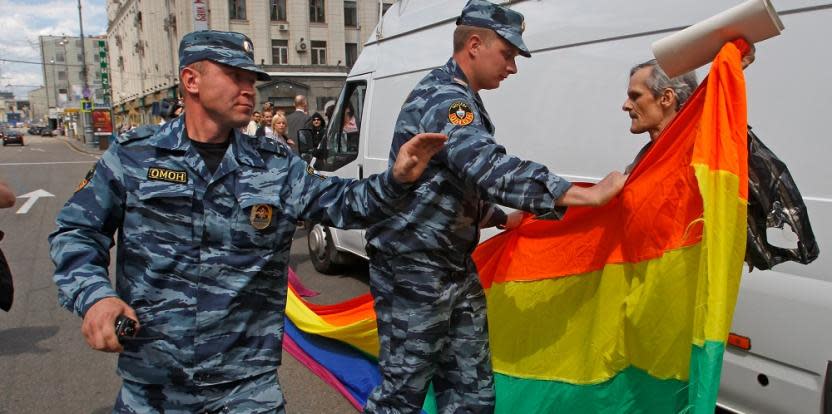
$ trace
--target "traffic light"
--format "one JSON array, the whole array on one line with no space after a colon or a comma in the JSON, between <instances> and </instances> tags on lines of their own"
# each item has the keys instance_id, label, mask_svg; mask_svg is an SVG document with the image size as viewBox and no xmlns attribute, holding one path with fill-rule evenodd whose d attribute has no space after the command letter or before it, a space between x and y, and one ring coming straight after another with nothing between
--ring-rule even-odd
<instances>
[{"instance_id":1,"label":"traffic light","mask_svg":"<svg viewBox=\"0 0 832 414\"><path fill-rule=\"evenodd\" d=\"M110 99L110 83L108 67L108 55L106 41L101 38L98 42L98 51L100 66L99 74L100 74L101 83L104 94L104 101L109 103Z\"/></svg>"}]
</instances>

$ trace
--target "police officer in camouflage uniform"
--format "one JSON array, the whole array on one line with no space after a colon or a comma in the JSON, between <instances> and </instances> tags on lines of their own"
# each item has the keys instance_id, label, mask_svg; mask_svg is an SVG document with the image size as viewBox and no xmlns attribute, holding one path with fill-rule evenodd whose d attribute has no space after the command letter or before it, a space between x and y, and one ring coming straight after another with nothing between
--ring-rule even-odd
<instances>
[{"instance_id":1,"label":"police officer in camouflage uniform","mask_svg":"<svg viewBox=\"0 0 832 414\"><path fill-rule=\"evenodd\" d=\"M515 55L531 56L521 37L524 26L522 14L483 0L469 0L457 21L453 57L443 66L430 72L408 96L397 119L389 162L397 161L397 152L415 132L436 131L449 135L446 147L431 162L417 189L403 199L404 210L367 230L371 291L374 297L381 345L379 360L383 383L373 391L364 409L368 413L418 413L431 380L434 386L439 413L484 413L493 411L495 399L484 295L471 255L478 242L479 228L506 222L506 216L496 211L495 203L556 219L564 212L555 206L604 204L620 191L626 176L614 171L592 188L577 187L549 172L545 166L511 156L494 140L494 127L477 91L496 88L504 78L516 72Z\"/></svg>"},{"instance_id":2,"label":"police officer in camouflage uniform","mask_svg":"<svg viewBox=\"0 0 832 414\"><path fill-rule=\"evenodd\" d=\"M120 353L118 371L124 381L113 411L120 413L239 413L284 412L284 403L276 373L281 355L289 250L297 220L322 221L338 227L366 226L390 213L390 205L420 176L431 156L442 147L445 138L436 133L413 138L418 143L402 150L399 157L406 159L383 174L360 181L321 177L284 146L273 140L240 134L239 128L248 123L254 103L254 82L270 78L254 65L251 40L239 33L203 31L186 34L180 45L180 88L185 100L186 114L160 127L143 127L119 138L89 173L57 217L57 230L49 236L60 303L83 318L82 332L92 349ZM119 342L114 333L114 321L121 314L140 322L137 336ZM115 290L108 277L108 264L116 230L118 238Z\"/></svg>"}]
</instances>

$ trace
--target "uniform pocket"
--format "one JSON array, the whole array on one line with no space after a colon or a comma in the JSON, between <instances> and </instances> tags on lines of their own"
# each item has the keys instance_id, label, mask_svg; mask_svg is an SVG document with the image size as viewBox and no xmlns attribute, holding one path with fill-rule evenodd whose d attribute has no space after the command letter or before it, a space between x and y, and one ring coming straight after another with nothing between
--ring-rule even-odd
<instances>
[{"instance_id":1,"label":"uniform pocket","mask_svg":"<svg viewBox=\"0 0 832 414\"><path fill-rule=\"evenodd\" d=\"M138 190L129 194L126 201L125 222L122 230L129 240L138 240L152 235L154 242L188 243L192 238L193 212L193 202L194 188L184 184L150 181L140 182Z\"/></svg>"},{"instance_id":2,"label":"uniform pocket","mask_svg":"<svg viewBox=\"0 0 832 414\"><path fill-rule=\"evenodd\" d=\"M275 249L283 217L283 216L275 200L262 197L250 197L241 197L238 201L238 205L234 210L231 240L235 247L246 249L262 248Z\"/></svg>"}]
</instances>

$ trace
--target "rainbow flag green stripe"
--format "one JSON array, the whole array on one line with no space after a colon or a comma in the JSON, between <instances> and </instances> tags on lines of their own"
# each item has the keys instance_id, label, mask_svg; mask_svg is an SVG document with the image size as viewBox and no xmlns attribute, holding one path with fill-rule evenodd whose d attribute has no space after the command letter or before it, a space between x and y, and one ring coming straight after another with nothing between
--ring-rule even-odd
<instances>
[{"instance_id":1,"label":"rainbow flag green stripe","mask_svg":"<svg viewBox=\"0 0 832 414\"><path fill-rule=\"evenodd\" d=\"M715 400L717 396L690 396L691 393L704 392L709 393L718 388L721 358L724 348L722 343L708 341L704 347L693 346L690 371L692 377L703 384L693 383L672 379L659 379L638 368L628 367L610 379L601 383L589 385L579 385L558 381L526 379L498 373L495 376L497 395L496 413L653 413L692 412L713 414L713 408L688 411L691 407L688 402L702 397Z\"/></svg>"}]
</instances>

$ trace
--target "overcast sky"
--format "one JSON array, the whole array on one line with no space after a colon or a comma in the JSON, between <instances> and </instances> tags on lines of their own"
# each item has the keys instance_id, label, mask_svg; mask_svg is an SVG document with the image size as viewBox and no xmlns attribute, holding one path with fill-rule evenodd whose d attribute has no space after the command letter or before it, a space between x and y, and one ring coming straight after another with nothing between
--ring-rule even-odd
<instances>
[{"instance_id":1,"label":"overcast sky","mask_svg":"<svg viewBox=\"0 0 832 414\"><path fill-rule=\"evenodd\" d=\"M78 0L0 0L0 60L0 91L14 91L17 99L28 99L27 92L44 84L43 73L41 64L12 63L4 60L15 60L41 63L38 35L56 35L79 36ZM105 0L81 0L84 32L85 36L106 34L107 22Z\"/></svg>"}]
</instances>

